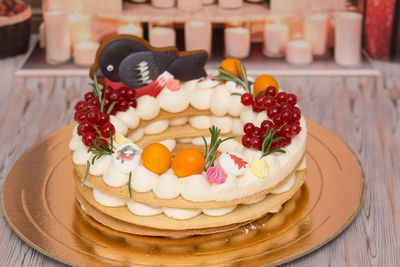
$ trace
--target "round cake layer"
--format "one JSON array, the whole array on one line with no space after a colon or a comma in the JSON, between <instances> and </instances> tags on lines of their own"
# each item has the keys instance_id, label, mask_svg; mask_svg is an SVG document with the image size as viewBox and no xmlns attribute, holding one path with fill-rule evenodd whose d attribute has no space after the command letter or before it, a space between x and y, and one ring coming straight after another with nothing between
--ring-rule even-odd
<instances>
[{"instance_id":1,"label":"round cake layer","mask_svg":"<svg viewBox=\"0 0 400 267\"><path fill-rule=\"evenodd\" d=\"M76 188L80 195L90 204L100 211L112 217L125 222L146 227L161 229L174 230L201 229L203 228L218 227L245 222L256 219L271 211L275 210L294 195L304 182L304 172L302 171L296 173L296 178L294 186L287 192L275 195L269 194L260 202L250 205L240 205L233 211L223 216L213 217L202 214L186 220L177 220L162 214L151 216L140 216L132 214L127 207L106 207L100 204L94 199L92 189L83 185L76 184Z\"/></svg>"}]
</instances>

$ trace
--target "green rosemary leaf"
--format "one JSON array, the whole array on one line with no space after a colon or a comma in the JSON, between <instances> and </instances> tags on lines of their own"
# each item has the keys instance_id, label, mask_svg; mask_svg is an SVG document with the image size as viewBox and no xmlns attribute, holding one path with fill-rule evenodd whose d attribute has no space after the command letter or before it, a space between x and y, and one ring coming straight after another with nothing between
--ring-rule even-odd
<instances>
[{"instance_id":1,"label":"green rosemary leaf","mask_svg":"<svg viewBox=\"0 0 400 267\"><path fill-rule=\"evenodd\" d=\"M131 180L132 172L129 173L129 178L128 187L129 191L130 199L132 199L131 184Z\"/></svg>"},{"instance_id":2,"label":"green rosemary leaf","mask_svg":"<svg viewBox=\"0 0 400 267\"><path fill-rule=\"evenodd\" d=\"M100 107L100 112L104 112L104 108L106 95L108 88L108 84L107 86L106 84L104 93L100 102L101 102Z\"/></svg>"},{"instance_id":3,"label":"green rosemary leaf","mask_svg":"<svg viewBox=\"0 0 400 267\"><path fill-rule=\"evenodd\" d=\"M269 152L268 154L271 154L277 152L282 153L286 153L286 151L283 151L285 150L278 148L280 149L275 149Z\"/></svg>"},{"instance_id":4,"label":"green rosemary leaf","mask_svg":"<svg viewBox=\"0 0 400 267\"><path fill-rule=\"evenodd\" d=\"M234 92L230 94L233 96L234 95L242 96L242 94Z\"/></svg>"},{"instance_id":5,"label":"green rosemary leaf","mask_svg":"<svg viewBox=\"0 0 400 267\"><path fill-rule=\"evenodd\" d=\"M82 184L84 184L88 175L89 175L90 168L90 164L89 160L87 160L86 171L84 177L82 181Z\"/></svg>"},{"instance_id":6,"label":"green rosemary leaf","mask_svg":"<svg viewBox=\"0 0 400 267\"><path fill-rule=\"evenodd\" d=\"M113 135L111 131L110 133L110 148L112 153L114 148L113 143Z\"/></svg>"},{"instance_id":7,"label":"green rosemary leaf","mask_svg":"<svg viewBox=\"0 0 400 267\"><path fill-rule=\"evenodd\" d=\"M240 80L244 80L243 76L245 73L240 70L238 65L236 61L235 63L235 67L238 74L238 76ZM242 63L241 65L243 65Z\"/></svg>"},{"instance_id":8,"label":"green rosemary leaf","mask_svg":"<svg viewBox=\"0 0 400 267\"><path fill-rule=\"evenodd\" d=\"M110 114L112 110L116 104L116 102L112 102L108 109L106 113L109 114Z\"/></svg>"},{"instance_id":9,"label":"green rosemary leaf","mask_svg":"<svg viewBox=\"0 0 400 267\"><path fill-rule=\"evenodd\" d=\"M206 140L204 136L202 136L203 141L205 146L204 158L206 161L206 157L208 152L208 145Z\"/></svg>"},{"instance_id":10,"label":"green rosemary leaf","mask_svg":"<svg viewBox=\"0 0 400 267\"><path fill-rule=\"evenodd\" d=\"M250 94L251 92L249 82L248 82L246 70L245 71L244 66L241 62L240 64L241 70L243 74L244 78L244 81L246 85L245 89L247 89Z\"/></svg>"}]
</instances>

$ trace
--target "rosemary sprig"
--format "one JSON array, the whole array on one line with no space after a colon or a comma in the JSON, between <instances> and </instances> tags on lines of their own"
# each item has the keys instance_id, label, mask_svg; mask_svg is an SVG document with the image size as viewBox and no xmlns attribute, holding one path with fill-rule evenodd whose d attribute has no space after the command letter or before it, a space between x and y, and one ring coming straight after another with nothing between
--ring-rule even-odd
<instances>
[{"instance_id":1,"label":"rosemary sprig","mask_svg":"<svg viewBox=\"0 0 400 267\"><path fill-rule=\"evenodd\" d=\"M89 146L88 152L90 152L95 156L93 156L91 161L88 160L87 162L85 175L82 181L82 184L84 184L89 174L91 164L92 165L94 165L95 161L101 158L102 156L107 155L112 155L113 153L113 136L111 132L110 133L110 147L108 147L100 138L99 140L98 135L94 141L93 139L93 144L90 148Z\"/></svg>"},{"instance_id":2,"label":"rosemary sprig","mask_svg":"<svg viewBox=\"0 0 400 267\"><path fill-rule=\"evenodd\" d=\"M94 73L94 82L89 84L92 88L92 92L95 97L99 100L100 104L100 112L104 112L104 110L106 103L106 94L108 89L108 85L105 86L105 88L104 95L102 92L99 86L96 73L95 75ZM112 102L105 113L110 114L112 110L117 103L116 102Z\"/></svg>"},{"instance_id":3,"label":"rosemary sprig","mask_svg":"<svg viewBox=\"0 0 400 267\"><path fill-rule=\"evenodd\" d=\"M129 173L129 178L128 187L129 191L130 199L132 199L131 184L131 182L132 172Z\"/></svg>"},{"instance_id":4,"label":"rosemary sprig","mask_svg":"<svg viewBox=\"0 0 400 267\"><path fill-rule=\"evenodd\" d=\"M272 131L269 129L267 129L267 131L263 140L262 147L262 155L260 158L260 159L272 153L277 152L282 153L286 153L285 151L280 148L275 149L271 150L271 147L273 143L277 142L283 138L283 137L272 138L275 135L276 131Z\"/></svg>"},{"instance_id":5,"label":"rosemary sprig","mask_svg":"<svg viewBox=\"0 0 400 267\"><path fill-rule=\"evenodd\" d=\"M216 76L212 78L216 80L227 81L231 81L242 86L243 87L250 93L251 93L251 88L252 82L248 80L246 71L243 64L241 62L239 65L235 62L235 66L238 73L238 77L232 74L220 67L216 68L220 73Z\"/></svg>"},{"instance_id":6,"label":"rosemary sprig","mask_svg":"<svg viewBox=\"0 0 400 267\"><path fill-rule=\"evenodd\" d=\"M206 171L209 167L213 167L214 166L214 162L217 155L217 150L221 143L222 143L230 139L234 138L233 136L222 139L218 136L220 136L220 132L221 130L213 125L209 130L211 135L211 141L209 147L206 140L204 136L202 136L203 141L205 145L205 152L204 154L205 164L206 162L204 171Z\"/></svg>"}]
</instances>

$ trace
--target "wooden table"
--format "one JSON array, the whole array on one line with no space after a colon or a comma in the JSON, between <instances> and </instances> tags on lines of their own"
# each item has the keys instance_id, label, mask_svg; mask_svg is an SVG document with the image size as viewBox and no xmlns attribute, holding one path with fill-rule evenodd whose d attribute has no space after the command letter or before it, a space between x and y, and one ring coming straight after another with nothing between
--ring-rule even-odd
<instances>
[{"instance_id":1,"label":"wooden table","mask_svg":"<svg viewBox=\"0 0 400 267\"><path fill-rule=\"evenodd\" d=\"M304 113L307 117L323 125L341 137L357 155L365 172L367 189L364 203L359 214L353 223L338 237L318 250L287 265L310 266L400 266L400 99L400 64L384 63L376 62L383 75L376 80L372 78L279 78L280 86L297 94ZM73 120L74 105L89 88L87 84L90 80L81 78L13 78L13 73L24 57L21 56L0 61L0 129L0 187L2 186L8 172L17 159L32 145L53 131ZM58 266L62 265L36 251L15 235L2 216L0 222L0 266Z\"/></svg>"}]
</instances>

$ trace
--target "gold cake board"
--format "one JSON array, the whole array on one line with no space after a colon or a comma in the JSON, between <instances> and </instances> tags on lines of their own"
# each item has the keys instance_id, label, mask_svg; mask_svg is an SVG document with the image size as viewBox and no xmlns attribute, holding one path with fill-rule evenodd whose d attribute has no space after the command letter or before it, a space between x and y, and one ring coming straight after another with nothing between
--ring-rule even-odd
<instances>
[{"instance_id":1,"label":"gold cake board","mask_svg":"<svg viewBox=\"0 0 400 267\"><path fill-rule=\"evenodd\" d=\"M363 200L365 185L362 169L356 157L343 141L332 133L315 122L307 120L308 131L307 152L307 175L301 192L285 204L281 212L273 215L268 215L247 225L231 231L204 236L196 236L179 239L174 239L138 236L122 233L103 226L80 212L75 200L74 191L73 169L68 146L72 131L72 124L64 127L51 134L29 149L16 163L11 170L3 186L2 203L5 216L13 230L25 241L37 250L50 257L68 264L81 266L164 265L178 266L187 265L273 265L290 261L315 250L331 240L343 231L355 217Z\"/></svg>"}]
</instances>

